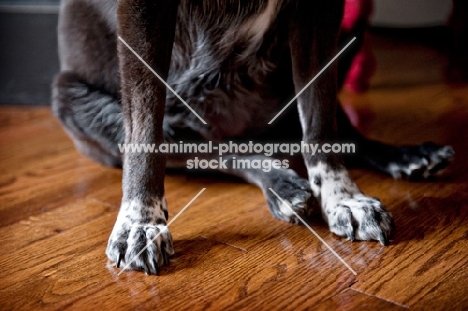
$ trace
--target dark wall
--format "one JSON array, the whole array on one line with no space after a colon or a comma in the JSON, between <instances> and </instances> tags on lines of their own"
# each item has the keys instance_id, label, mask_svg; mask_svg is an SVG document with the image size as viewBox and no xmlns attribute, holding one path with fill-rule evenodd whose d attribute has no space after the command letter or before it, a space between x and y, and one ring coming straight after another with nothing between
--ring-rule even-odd
<instances>
[{"instance_id":1,"label":"dark wall","mask_svg":"<svg viewBox=\"0 0 468 311\"><path fill-rule=\"evenodd\" d=\"M56 30L58 17L53 7L45 7L39 8L29 5L32 1L26 1L26 6L17 9L13 6L5 5L5 1L0 1L0 104L50 105L50 86L52 78L59 70L57 50L57 41ZM48 5L53 1L43 1Z\"/></svg>"}]
</instances>

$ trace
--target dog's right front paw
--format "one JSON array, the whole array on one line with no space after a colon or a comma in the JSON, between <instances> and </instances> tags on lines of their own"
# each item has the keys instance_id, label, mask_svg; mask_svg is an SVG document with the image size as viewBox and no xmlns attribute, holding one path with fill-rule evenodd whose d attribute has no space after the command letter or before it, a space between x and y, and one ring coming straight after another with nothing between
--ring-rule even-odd
<instances>
[{"instance_id":1,"label":"dog's right front paw","mask_svg":"<svg viewBox=\"0 0 468 311\"><path fill-rule=\"evenodd\" d=\"M172 238L168 228L162 224L155 225L151 224L133 224L129 222L117 222L109 239L106 253L109 259L116 263L117 267L123 266L127 269L143 271L147 274L158 274L161 266L169 264L169 257L174 254Z\"/></svg>"}]
</instances>

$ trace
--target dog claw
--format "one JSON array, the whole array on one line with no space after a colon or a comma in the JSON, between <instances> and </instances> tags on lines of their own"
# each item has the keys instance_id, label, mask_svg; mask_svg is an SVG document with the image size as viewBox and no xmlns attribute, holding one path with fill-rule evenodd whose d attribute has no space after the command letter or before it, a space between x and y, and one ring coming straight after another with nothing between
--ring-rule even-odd
<instances>
[{"instance_id":1,"label":"dog claw","mask_svg":"<svg viewBox=\"0 0 468 311\"><path fill-rule=\"evenodd\" d=\"M380 235L378 239L380 243L384 246L388 246L389 245L389 241L388 240L383 233L381 234Z\"/></svg>"},{"instance_id":2,"label":"dog claw","mask_svg":"<svg viewBox=\"0 0 468 311\"><path fill-rule=\"evenodd\" d=\"M392 233L395 229L395 224L392 218L390 218L390 233L388 234L384 232L382 232L382 238L379 240L382 245L387 246L390 244L392 237Z\"/></svg>"},{"instance_id":3,"label":"dog claw","mask_svg":"<svg viewBox=\"0 0 468 311\"><path fill-rule=\"evenodd\" d=\"M155 273L153 274L158 275L159 273L159 268L158 264L155 259L153 259L154 271Z\"/></svg>"},{"instance_id":4,"label":"dog claw","mask_svg":"<svg viewBox=\"0 0 468 311\"><path fill-rule=\"evenodd\" d=\"M163 241L162 248L162 252L164 263L165 266L169 265L169 256L167 252L166 253L165 244Z\"/></svg>"},{"instance_id":5,"label":"dog claw","mask_svg":"<svg viewBox=\"0 0 468 311\"><path fill-rule=\"evenodd\" d=\"M108 246L106 253L109 258L116 263L117 268L126 263L129 265L124 269L142 271L149 275L159 274L160 267L169 264L169 256L173 253L172 240L170 233L165 226L155 225L148 225L120 225L114 230L109 239ZM156 235L156 232L163 232L159 235Z\"/></svg>"},{"instance_id":6,"label":"dog claw","mask_svg":"<svg viewBox=\"0 0 468 311\"><path fill-rule=\"evenodd\" d=\"M122 254L119 254L118 260L116 266L118 268L120 268L120 264L122 259Z\"/></svg>"},{"instance_id":7,"label":"dog claw","mask_svg":"<svg viewBox=\"0 0 468 311\"><path fill-rule=\"evenodd\" d=\"M355 242L355 237L354 230L352 226L349 226L346 231L346 235L348 240L353 242L354 240Z\"/></svg>"}]
</instances>

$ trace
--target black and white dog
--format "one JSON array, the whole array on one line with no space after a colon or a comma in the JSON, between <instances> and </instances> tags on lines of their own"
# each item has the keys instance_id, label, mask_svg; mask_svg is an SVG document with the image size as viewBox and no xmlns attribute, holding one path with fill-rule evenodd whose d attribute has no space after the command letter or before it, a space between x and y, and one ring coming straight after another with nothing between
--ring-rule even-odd
<instances>
[{"instance_id":1,"label":"black and white dog","mask_svg":"<svg viewBox=\"0 0 468 311\"><path fill-rule=\"evenodd\" d=\"M315 201L321 208L321 212L331 231L350 240L375 240L388 244L393 228L392 217L379 200L363 194L349 176L344 161L390 174L394 177L428 177L446 166L454 154L451 148L428 143L418 146L397 147L366 139L353 128L338 103L337 92L359 43L354 43L337 65L333 65L297 98L297 110L291 107L270 126L266 125L286 103L308 83L337 52L346 35L340 32L340 23L343 11L343 0L312 1L302 0L63 0L58 28L61 69L53 85L53 111L61 121L80 152L106 165L123 166L123 197L120 211L105 253L118 265L131 262L130 268L156 274L174 252L171 235L165 225L168 215L164 190L165 156L157 153L120 153L118 143L161 143L165 141L219 141L235 139L260 139L264 141L303 141L307 143L318 143L346 141L357 144L357 154L345 159L338 154L306 153L302 157L308 173L308 182L291 169L276 169L266 172L260 169L239 170L231 167L222 171L239 176L259 186L265 194L269 208L276 218L294 223L298 220L267 188L272 189L290 203L298 215L308 215ZM119 39L120 35L209 125L204 124L172 94ZM180 155L167 158L167 166L177 165L181 159ZM263 157L231 154L238 158ZM131 261L149 243L149 247ZM160 237L151 241L161 231Z\"/></svg>"}]
</instances>

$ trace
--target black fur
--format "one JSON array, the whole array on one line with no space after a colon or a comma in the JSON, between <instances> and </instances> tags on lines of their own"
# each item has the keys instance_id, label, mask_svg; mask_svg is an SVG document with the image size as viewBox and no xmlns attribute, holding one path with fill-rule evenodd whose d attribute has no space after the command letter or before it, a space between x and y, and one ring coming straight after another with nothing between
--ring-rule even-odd
<instances>
[{"instance_id":1,"label":"black fur","mask_svg":"<svg viewBox=\"0 0 468 311\"><path fill-rule=\"evenodd\" d=\"M164 189L165 156L158 154L119 154L118 143L157 143L190 139L197 141L235 139L253 139L267 141L304 141L308 143L321 143L344 140L358 144L359 153L345 158L348 163L379 170L397 177L427 177L447 165L453 156L453 149L432 144L412 147L398 147L368 140L355 130L338 104L337 91L358 48L365 25L359 25L350 34L340 33L339 29L343 8L343 0L318 1L300 0L181 0L141 0L63 0L61 8L59 30L61 70L53 84L53 110L81 152L106 165L123 166L123 192L122 207L107 248L107 254L113 262L129 264L131 268L155 275L173 253L171 234L164 227L167 217ZM228 167L224 172L236 175L258 185L265 194L269 208L276 218L297 223L298 219L270 192L270 187L292 205L293 210L302 216L310 215L311 210L320 205L324 219L329 223L330 230L349 239L376 240L387 245L392 232L393 220L380 201L364 196L346 173L341 155L323 154L303 154L311 183L290 169L273 170L269 172L257 169L241 170ZM357 34L358 40L341 58L320 76L297 100L298 111L291 107L270 127L266 124L295 94L301 90L350 37ZM122 44L117 41L120 35L143 59L165 79L209 125L204 125ZM270 13L264 30L255 22L265 12ZM247 159L259 156L227 155ZM147 249L134 258L147 245Z\"/></svg>"}]
</instances>

